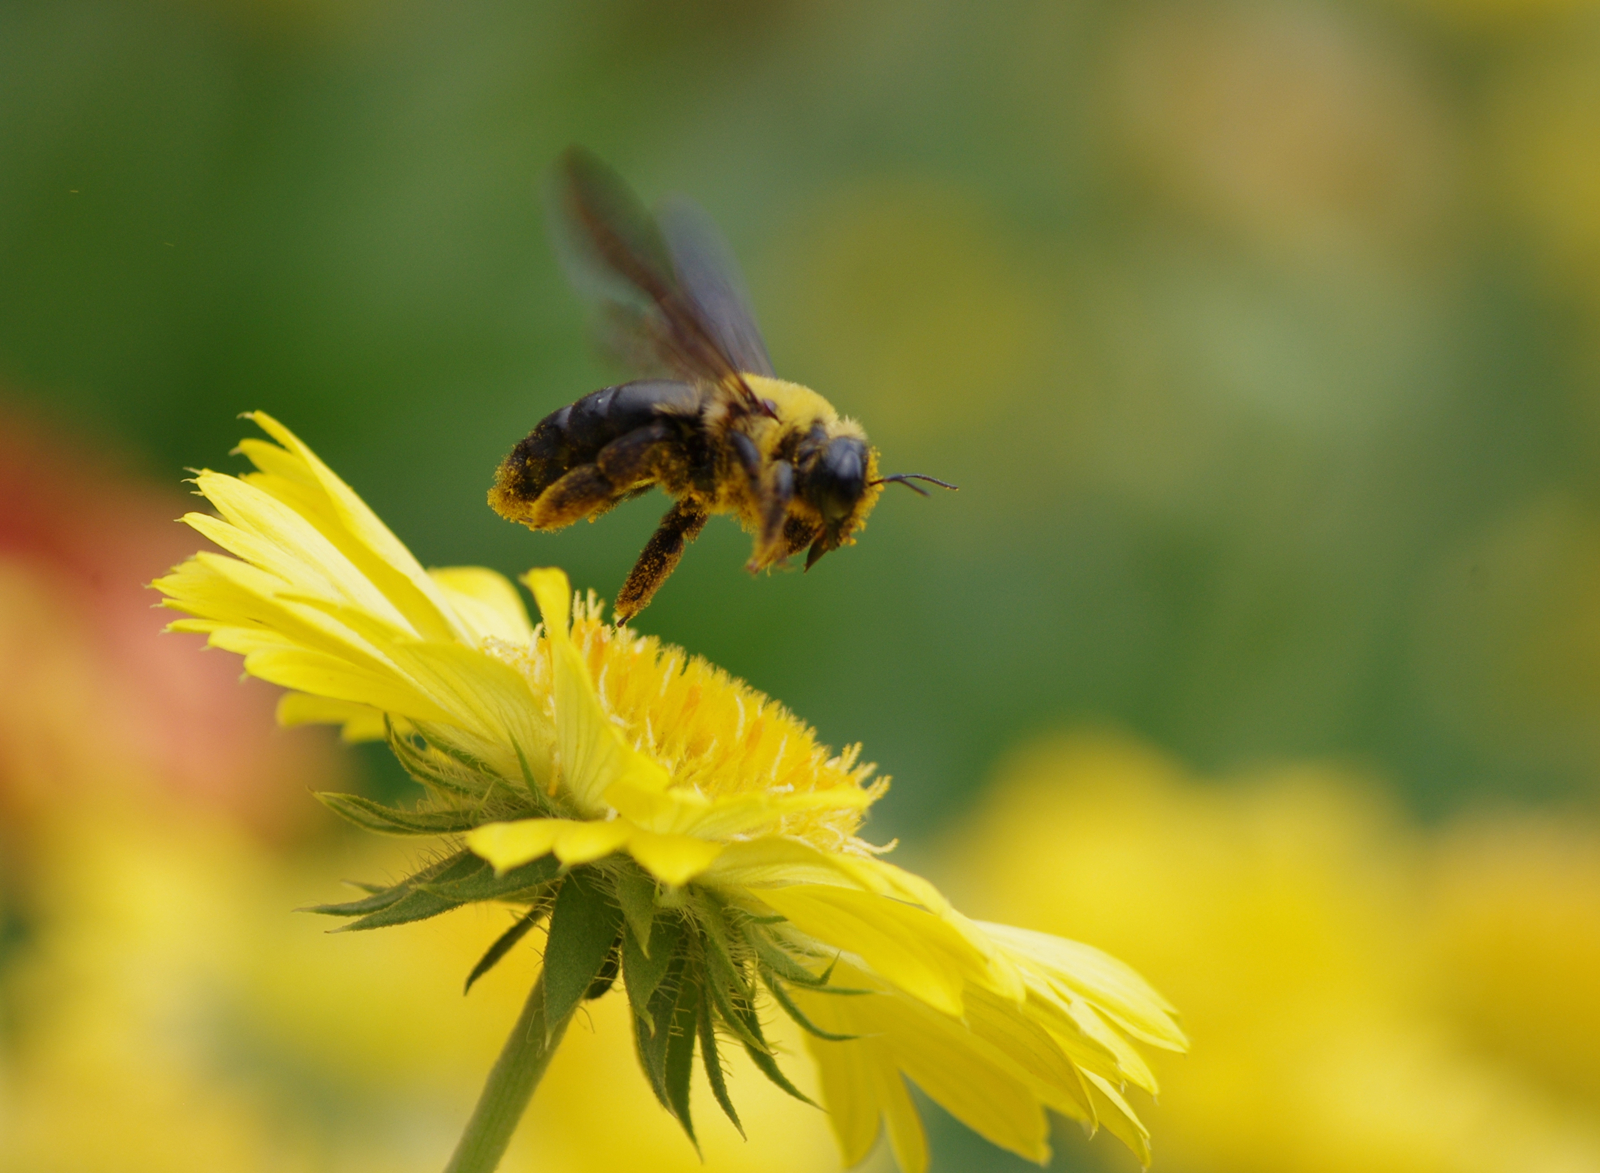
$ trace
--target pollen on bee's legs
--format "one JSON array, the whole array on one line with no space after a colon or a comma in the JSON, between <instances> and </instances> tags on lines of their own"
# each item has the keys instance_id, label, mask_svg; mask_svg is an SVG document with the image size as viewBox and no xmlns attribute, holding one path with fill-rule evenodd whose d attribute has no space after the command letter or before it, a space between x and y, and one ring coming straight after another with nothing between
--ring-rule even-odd
<instances>
[{"instance_id":1,"label":"pollen on bee's legs","mask_svg":"<svg viewBox=\"0 0 1600 1173\"><path fill-rule=\"evenodd\" d=\"M644 549L614 603L614 610L619 622L625 622L644 609L680 560L686 543L697 537L709 515L692 500L679 500L664 517L661 524Z\"/></svg>"},{"instance_id":2,"label":"pollen on bee's legs","mask_svg":"<svg viewBox=\"0 0 1600 1173\"><path fill-rule=\"evenodd\" d=\"M604 513L613 503L617 495L616 489L597 465L589 464L572 469L545 490L527 511L523 523L537 529L558 529L584 518Z\"/></svg>"}]
</instances>

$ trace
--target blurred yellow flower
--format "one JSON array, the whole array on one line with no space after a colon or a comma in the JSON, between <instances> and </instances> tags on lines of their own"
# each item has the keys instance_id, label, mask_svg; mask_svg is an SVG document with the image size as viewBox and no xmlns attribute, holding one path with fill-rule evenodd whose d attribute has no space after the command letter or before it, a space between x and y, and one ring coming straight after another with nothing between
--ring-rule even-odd
<instances>
[{"instance_id":1,"label":"blurred yellow flower","mask_svg":"<svg viewBox=\"0 0 1600 1173\"><path fill-rule=\"evenodd\" d=\"M1600 1170L1600 1125L1592 1109L1600 951L1591 916L1600 903L1600 836L1569 834L1559 855L1522 818L1447 836L1437 846L1403 827L1363 781L1335 770L1301 767L1231 784L1198 783L1155 753L1122 741L1081 738L1042 745L1013 760L981 818L963 827L953 880L965 903L1110 944L1174 994L1204 1047L1162 1074L1168 1092L1151 1115L1173 1167L1282 1172L1574 1173Z\"/></svg>"},{"instance_id":2,"label":"blurred yellow flower","mask_svg":"<svg viewBox=\"0 0 1600 1173\"><path fill-rule=\"evenodd\" d=\"M430 798L412 811L342 794L321 797L350 820L383 833L464 836L465 847L364 898L321 908L361 929L418 920L476 901L507 901L527 911L483 957L468 983L495 965L536 923L549 916L543 971L450 1168L492 1168L575 1010L623 977L642 1069L660 1101L694 1138L688 1096L696 1047L715 1099L736 1125L719 1043L734 1039L771 1081L804 1099L779 1069L759 1015L761 989L803 1029L846 1162L864 1159L883 1127L903 1169L920 1173L929 1161L921 1124L903 1076L990 1141L1037 1161L1048 1160L1046 1107L1111 1131L1147 1162L1147 1131L1122 1093L1128 1083L1154 1094L1157 1082L1133 1041L1175 1051L1187 1046L1169 1004L1129 968L1087 945L961 917L929 883L889 864L855 835L867 806L884 791L851 751L834 757L781 706L700 660L602 621L594 599L576 605L561 571L536 569L525 578L545 621L535 629L511 583L479 567L427 572L363 502L286 428L259 412L252 417L277 443L246 440L240 448L258 469L239 478L205 471L196 483L222 516L188 515L189 524L234 556L199 553L155 584L187 618L172 624L245 656L246 672L287 687L280 719L340 723L349 739L383 737Z\"/></svg>"},{"instance_id":3,"label":"blurred yellow flower","mask_svg":"<svg viewBox=\"0 0 1600 1173\"><path fill-rule=\"evenodd\" d=\"M1600 830L1591 819L1532 816L1510 819L1503 814L1497 818L1480 815L1449 831L1429 853L1426 937L1444 1004L1489 1054L1528 1072L1556 1098L1588 1106L1593 1119L1600 1101L1600 981Z\"/></svg>"},{"instance_id":4,"label":"blurred yellow flower","mask_svg":"<svg viewBox=\"0 0 1600 1173\"><path fill-rule=\"evenodd\" d=\"M523 991L502 980L472 1000L451 999L425 1017L411 1012L417 1000L459 985L454 956L498 928L487 915L439 919L414 934L365 934L332 950L320 924L289 909L308 883L332 883L340 863L285 860L237 826L168 796L149 793L101 799L35 844L38 893L27 951L12 959L4 992L18 1026L0 1060L0 1168L78 1173L252 1173L269 1168L354 1173L436 1173L451 1126L470 1105L467 1082L490 1056ZM365 853L368 866L388 866L390 853ZM407 1132L393 1130L391 1113L407 1120Z\"/></svg>"}]
</instances>

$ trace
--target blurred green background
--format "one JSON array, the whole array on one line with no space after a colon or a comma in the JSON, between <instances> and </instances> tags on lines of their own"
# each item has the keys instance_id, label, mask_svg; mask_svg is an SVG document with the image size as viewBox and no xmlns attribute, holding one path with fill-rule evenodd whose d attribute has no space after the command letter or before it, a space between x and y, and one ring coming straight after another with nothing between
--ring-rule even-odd
<instances>
[{"instance_id":1,"label":"blurred green background","mask_svg":"<svg viewBox=\"0 0 1600 1173\"><path fill-rule=\"evenodd\" d=\"M864 424L889 469L928 472L960 484L959 495L888 494L859 543L805 574L744 575L748 538L716 520L637 625L705 655L781 699L836 744L860 740L897 784L874 814L873 837L944 843L983 802L994 762L1023 741L1064 728L1114 728L1213 776L1307 760L1343 762L1424 825L1507 803L1592 812L1600 751L1600 11L1575 0L1357 0L1302 3L498 2L494 0L0 0L0 408L57 438L52 485L100 485L72 514L119 508L109 497L175 482L189 465L229 468L242 409L267 409L314 445L428 564L563 565L577 584L613 595L666 503L659 495L552 537L495 518L483 501L498 459L547 412L621 375L600 363L548 245L538 188L558 150L581 142L615 165L647 199L681 191L707 207L740 255L780 375L813 386ZM939 1125L935 1169L978 1168L992 1156ZM370 786L393 785L392 767L369 755Z\"/></svg>"}]
</instances>

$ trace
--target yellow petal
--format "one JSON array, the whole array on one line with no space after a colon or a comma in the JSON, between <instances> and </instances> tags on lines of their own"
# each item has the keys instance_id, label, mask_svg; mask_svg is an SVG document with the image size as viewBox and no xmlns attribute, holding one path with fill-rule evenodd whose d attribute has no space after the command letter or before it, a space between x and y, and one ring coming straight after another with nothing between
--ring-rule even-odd
<instances>
[{"instance_id":1,"label":"yellow petal","mask_svg":"<svg viewBox=\"0 0 1600 1173\"><path fill-rule=\"evenodd\" d=\"M969 989L966 999L967 1023L973 1035L988 1045L992 1053L1003 1060L1010 1074L1019 1078L1047 1106L1072 1118L1088 1121L1093 1119L1091 1107L1078 1080L1074 1066L1053 1035L1032 1016L1009 1000L982 989Z\"/></svg>"},{"instance_id":2,"label":"yellow petal","mask_svg":"<svg viewBox=\"0 0 1600 1173\"><path fill-rule=\"evenodd\" d=\"M755 839L733 841L702 878L703 882L727 889L761 888L797 884L840 884L876 891L873 877L862 873L855 858L821 850L795 838L783 836L767 836Z\"/></svg>"},{"instance_id":3,"label":"yellow petal","mask_svg":"<svg viewBox=\"0 0 1600 1173\"><path fill-rule=\"evenodd\" d=\"M702 874L724 849L722 844L680 834L660 834L640 829L633 832L628 841L628 850L647 871L666 884L680 886Z\"/></svg>"},{"instance_id":4,"label":"yellow petal","mask_svg":"<svg viewBox=\"0 0 1600 1173\"><path fill-rule=\"evenodd\" d=\"M521 774L513 745L521 746L526 753L553 740L548 720L536 703L525 679L509 666L485 654L459 644L410 642L388 649L392 658L428 695L459 716L456 722L498 747L500 760L493 763L504 777L516 778Z\"/></svg>"},{"instance_id":5,"label":"yellow petal","mask_svg":"<svg viewBox=\"0 0 1600 1173\"><path fill-rule=\"evenodd\" d=\"M1093 1103L1099 1123L1103 1125L1132 1151L1144 1167L1148 1168L1151 1157L1148 1131L1116 1087L1107 1080L1090 1072L1083 1072L1085 1084Z\"/></svg>"},{"instance_id":6,"label":"yellow petal","mask_svg":"<svg viewBox=\"0 0 1600 1173\"><path fill-rule=\"evenodd\" d=\"M881 890L920 905L932 912L942 915L951 911L949 902L932 883L917 875L879 858L874 857L863 861L863 866L876 874L883 882Z\"/></svg>"},{"instance_id":7,"label":"yellow petal","mask_svg":"<svg viewBox=\"0 0 1600 1173\"><path fill-rule=\"evenodd\" d=\"M246 655L245 668L248 673L283 687L330 698L355 702L421 722L452 722L455 718L399 677L368 672L336 657L300 649L253 651Z\"/></svg>"},{"instance_id":8,"label":"yellow petal","mask_svg":"<svg viewBox=\"0 0 1600 1173\"><path fill-rule=\"evenodd\" d=\"M210 646L225 651L237 651L238 655L245 657L247 671L251 655L257 651L292 651L296 653L306 653L306 648L290 639L283 632L267 631L262 627L237 627L211 619L196 619L190 623L173 624L173 631L203 631L211 633ZM341 663L347 663L342 656L333 656ZM387 672L379 672L378 676L387 679Z\"/></svg>"},{"instance_id":9,"label":"yellow petal","mask_svg":"<svg viewBox=\"0 0 1600 1173\"><path fill-rule=\"evenodd\" d=\"M465 837L467 845L473 852L493 865L497 874L550 854L568 820L544 818L485 824L469 831Z\"/></svg>"},{"instance_id":10,"label":"yellow petal","mask_svg":"<svg viewBox=\"0 0 1600 1173\"><path fill-rule=\"evenodd\" d=\"M413 629L409 620L351 559L296 511L257 488L231 476L205 471L196 476L196 485L223 515L221 520L201 514L186 514L185 522L234 555L281 578L296 591L344 600L398 627Z\"/></svg>"},{"instance_id":11,"label":"yellow petal","mask_svg":"<svg viewBox=\"0 0 1600 1173\"><path fill-rule=\"evenodd\" d=\"M489 824L474 829L465 837L469 848L492 864L498 873L552 853L564 864L573 866L594 861L610 854L627 841L634 829L621 820L597 821L542 818Z\"/></svg>"},{"instance_id":12,"label":"yellow petal","mask_svg":"<svg viewBox=\"0 0 1600 1173\"><path fill-rule=\"evenodd\" d=\"M556 715L556 740L560 756L561 780L581 811L598 814L603 808L603 797L614 782L635 771L648 777L646 770L634 771L636 755L623 742L599 703L579 654L568 641L551 642L553 687Z\"/></svg>"},{"instance_id":13,"label":"yellow petal","mask_svg":"<svg viewBox=\"0 0 1600 1173\"><path fill-rule=\"evenodd\" d=\"M647 756L629 751L623 755L622 774L605 789L603 796L605 801L635 824L663 834L679 833L698 828L703 815L712 805L712 801L692 790L682 789L675 791L666 788L671 778Z\"/></svg>"},{"instance_id":14,"label":"yellow petal","mask_svg":"<svg viewBox=\"0 0 1600 1173\"><path fill-rule=\"evenodd\" d=\"M515 777L519 772L512 744L528 747L547 744L553 734L524 677L501 660L461 643L416 640L353 608L288 597L323 612L366 639L392 663L398 675L411 683L450 716L451 723L498 747L494 764L504 776Z\"/></svg>"},{"instance_id":15,"label":"yellow petal","mask_svg":"<svg viewBox=\"0 0 1600 1173\"><path fill-rule=\"evenodd\" d=\"M342 726L341 739L349 743L387 739L384 713L370 706L297 692L287 692L279 700L276 712L278 723L286 727L308 724L337 724Z\"/></svg>"},{"instance_id":16,"label":"yellow petal","mask_svg":"<svg viewBox=\"0 0 1600 1173\"><path fill-rule=\"evenodd\" d=\"M807 1046L816 1061L821 1089L846 1168L862 1161L876 1142L881 1117L900 1173L926 1173L929 1157L925 1132L895 1056L882 1033L882 1025L875 1015L878 1002L898 996L886 992L880 997L850 997L810 994L797 987L791 993L809 1019L824 1030L858 1037L842 1042L806 1037ZM849 983L876 987L876 983L846 965L839 968Z\"/></svg>"},{"instance_id":17,"label":"yellow petal","mask_svg":"<svg viewBox=\"0 0 1600 1173\"><path fill-rule=\"evenodd\" d=\"M1040 975L1025 970L1029 996L1024 1009L1030 1019L1046 1030L1072 1064L1079 1068L1120 1080L1122 1076L1115 1055L1099 1042L1085 1035L1079 1023L1072 1013L1071 1005Z\"/></svg>"},{"instance_id":18,"label":"yellow petal","mask_svg":"<svg viewBox=\"0 0 1600 1173\"><path fill-rule=\"evenodd\" d=\"M936 1102L969 1127L994 1143L1042 1164L1049 1158L1048 1123L1040 1102L1026 1080L988 1042L961 1022L898 995L851 998L856 1032L887 1048L899 1068ZM853 984L859 979L843 964L837 970L839 982ZM811 995L805 1004L808 1008L824 995ZM1012 1012L1009 1003L999 1001L994 1004Z\"/></svg>"},{"instance_id":19,"label":"yellow petal","mask_svg":"<svg viewBox=\"0 0 1600 1173\"><path fill-rule=\"evenodd\" d=\"M872 803L874 797L869 791L851 787L832 787L821 790L787 794L749 793L716 799L683 816L690 821L675 829L690 830L707 837L725 837L748 834L761 829L777 829L789 813L830 809L864 809Z\"/></svg>"},{"instance_id":20,"label":"yellow petal","mask_svg":"<svg viewBox=\"0 0 1600 1173\"><path fill-rule=\"evenodd\" d=\"M304 652L304 648L281 633L252 627L239 627L212 620L180 620L168 626L171 631L202 631L209 634L209 646L226 651L234 652L248 658L252 653L268 651Z\"/></svg>"},{"instance_id":21,"label":"yellow petal","mask_svg":"<svg viewBox=\"0 0 1600 1173\"><path fill-rule=\"evenodd\" d=\"M1008 949L1038 965L1047 974L1090 1002L1130 1034L1155 1046L1176 1051L1186 1051L1189 1041L1174 1019L1174 1007L1128 965L1091 946L1058 937L1011 926L977 922L985 932Z\"/></svg>"},{"instance_id":22,"label":"yellow petal","mask_svg":"<svg viewBox=\"0 0 1600 1173\"><path fill-rule=\"evenodd\" d=\"M822 1100L828 1111L830 1123L841 1152L842 1163L848 1170L870 1155L879 1134L882 1109L877 1092L877 1080L871 1066L878 1059L869 1043L859 1039L845 1043L823 1040L807 1033L804 1040L815 1063ZM796 996L808 1018L821 1029L836 1034L854 1033L855 1021L849 1016L848 997L818 996L808 998L796 990Z\"/></svg>"},{"instance_id":23,"label":"yellow petal","mask_svg":"<svg viewBox=\"0 0 1600 1173\"><path fill-rule=\"evenodd\" d=\"M527 572L522 579L534 596L544 624L547 636L552 642L569 640L571 589L567 575L558 568L536 568Z\"/></svg>"},{"instance_id":24,"label":"yellow petal","mask_svg":"<svg viewBox=\"0 0 1600 1173\"><path fill-rule=\"evenodd\" d=\"M575 865L591 862L609 855L627 842L636 830L623 820L598 821L584 820L563 821L553 847L556 857L564 864Z\"/></svg>"},{"instance_id":25,"label":"yellow petal","mask_svg":"<svg viewBox=\"0 0 1600 1173\"><path fill-rule=\"evenodd\" d=\"M540 608L550 648L556 717L556 742L560 756L562 782L583 813L601 814L608 789L622 780L636 790L664 789L670 780L657 763L627 746L603 709L581 656L569 640L570 588L566 575L558 569L535 569L524 577Z\"/></svg>"},{"instance_id":26,"label":"yellow petal","mask_svg":"<svg viewBox=\"0 0 1600 1173\"><path fill-rule=\"evenodd\" d=\"M983 966L982 957L972 958L970 945L943 920L929 912L895 900L847 888L816 885L797 885L761 890L760 899L786 918L801 932L858 957L891 984L954 1018L961 1017L964 975Z\"/></svg>"},{"instance_id":27,"label":"yellow petal","mask_svg":"<svg viewBox=\"0 0 1600 1173\"><path fill-rule=\"evenodd\" d=\"M880 891L921 906L936 914L967 942L971 955L984 958L983 964L968 971L968 978L1021 1005L1027 995L1018 967L979 925L957 912L935 886L925 879L877 857L862 860L862 867L878 878Z\"/></svg>"},{"instance_id":28,"label":"yellow petal","mask_svg":"<svg viewBox=\"0 0 1600 1173\"><path fill-rule=\"evenodd\" d=\"M450 610L441 592L402 542L382 523L361 498L288 429L262 411L247 415L294 457L298 457L327 498L329 507L342 524L344 539L332 538L344 553L425 639L466 639L468 632Z\"/></svg>"},{"instance_id":29,"label":"yellow petal","mask_svg":"<svg viewBox=\"0 0 1600 1173\"><path fill-rule=\"evenodd\" d=\"M307 464L297 456L268 441L247 438L241 441L237 450L248 457L262 471L242 473L239 479L270 495L300 514L338 548L348 545L353 539L343 521Z\"/></svg>"},{"instance_id":30,"label":"yellow petal","mask_svg":"<svg viewBox=\"0 0 1600 1173\"><path fill-rule=\"evenodd\" d=\"M502 575L482 567L455 567L429 570L430 577L437 583L454 610L476 639L497 638L522 647L532 639L533 630L522 601L513 584Z\"/></svg>"},{"instance_id":31,"label":"yellow petal","mask_svg":"<svg viewBox=\"0 0 1600 1173\"><path fill-rule=\"evenodd\" d=\"M275 444L258 438L244 438L235 450L250 460L263 473L308 488L320 490L309 469L301 459Z\"/></svg>"},{"instance_id":32,"label":"yellow petal","mask_svg":"<svg viewBox=\"0 0 1600 1173\"><path fill-rule=\"evenodd\" d=\"M923 1123L902 1077L883 1044L874 1042L868 1047L875 1057L868 1068L882 1107L892 1150L901 1173L926 1173L929 1163L929 1152Z\"/></svg>"},{"instance_id":33,"label":"yellow petal","mask_svg":"<svg viewBox=\"0 0 1600 1173\"><path fill-rule=\"evenodd\" d=\"M165 605L178 607L198 617L216 619L228 624L274 631L290 641L379 673L392 672L392 667L367 641L320 610L287 601L282 595L290 585L269 572L239 560L207 552L195 555L155 585L172 595Z\"/></svg>"},{"instance_id":34,"label":"yellow petal","mask_svg":"<svg viewBox=\"0 0 1600 1173\"><path fill-rule=\"evenodd\" d=\"M580 656L572 646L567 632L570 619L570 591L566 575L557 569L531 570L525 577L539 607L544 624L551 658L553 692L556 714L556 736L563 784L585 812L600 813L604 791L626 772L627 750L601 707Z\"/></svg>"},{"instance_id":35,"label":"yellow petal","mask_svg":"<svg viewBox=\"0 0 1600 1173\"><path fill-rule=\"evenodd\" d=\"M301 514L326 537L336 545L349 539L341 521L332 508L325 494L302 462L276 445L263 441L246 441L241 443L241 450L245 443L259 444L261 450L278 453L288 464L284 472L247 472L239 475L239 479L268 494Z\"/></svg>"},{"instance_id":36,"label":"yellow petal","mask_svg":"<svg viewBox=\"0 0 1600 1173\"><path fill-rule=\"evenodd\" d=\"M1107 1024L1085 1000L1076 997L1069 1003L1072 1016L1085 1036L1100 1044L1114 1055L1119 1075L1152 1095L1158 1094L1159 1087L1155 1077L1138 1051L1125 1039Z\"/></svg>"}]
</instances>

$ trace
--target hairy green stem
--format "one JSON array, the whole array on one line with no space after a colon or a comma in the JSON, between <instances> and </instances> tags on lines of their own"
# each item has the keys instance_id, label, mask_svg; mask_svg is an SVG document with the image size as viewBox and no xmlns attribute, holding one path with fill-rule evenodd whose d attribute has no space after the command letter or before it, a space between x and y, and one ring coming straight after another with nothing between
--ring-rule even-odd
<instances>
[{"instance_id":1,"label":"hairy green stem","mask_svg":"<svg viewBox=\"0 0 1600 1173\"><path fill-rule=\"evenodd\" d=\"M571 1012L546 1031L544 978L542 972L485 1083L484 1090L444 1173L493 1173L509 1144L511 1138L570 1021Z\"/></svg>"}]
</instances>

